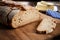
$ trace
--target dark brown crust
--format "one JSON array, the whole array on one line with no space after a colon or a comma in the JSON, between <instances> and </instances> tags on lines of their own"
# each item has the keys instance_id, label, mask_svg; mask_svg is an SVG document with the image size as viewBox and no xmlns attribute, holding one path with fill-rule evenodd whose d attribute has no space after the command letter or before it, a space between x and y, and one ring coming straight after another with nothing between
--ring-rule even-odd
<instances>
[{"instance_id":1,"label":"dark brown crust","mask_svg":"<svg viewBox=\"0 0 60 40\"><path fill-rule=\"evenodd\" d=\"M7 17L8 17L8 24L11 25L13 17L16 15L19 10L17 8L16 11L14 10L13 9Z\"/></svg>"},{"instance_id":2,"label":"dark brown crust","mask_svg":"<svg viewBox=\"0 0 60 40\"><path fill-rule=\"evenodd\" d=\"M17 2L13 1L1 1L0 4L0 6L7 6L12 7L16 7L22 10L26 10L21 4L17 4Z\"/></svg>"},{"instance_id":3,"label":"dark brown crust","mask_svg":"<svg viewBox=\"0 0 60 40\"><path fill-rule=\"evenodd\" d=\"M5 24L9 24L7 22L7 16L11 10L10 7L4 6L0 6L0 19L1 23Z\"/></svg>"}]
</instances>

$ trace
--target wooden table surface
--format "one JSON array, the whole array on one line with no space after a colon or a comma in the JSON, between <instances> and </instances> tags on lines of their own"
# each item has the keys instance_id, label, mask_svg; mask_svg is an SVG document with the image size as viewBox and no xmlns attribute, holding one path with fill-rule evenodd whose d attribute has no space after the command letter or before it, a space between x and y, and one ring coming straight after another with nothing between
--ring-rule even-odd
<instances>
[{"instance_id":1,"label":"wooden table surface","mask_svg":"<svg viewBox=\"0 0 60 40\"><path fill-rule=\"evenodd\" d=\"M36 29L35 31L36 28L39 23L37 22L33 22L35 23L31 23L27 25L20 28L14 29L7 28L7 26L1 25L0 26L0 40L49 40L53 38L51 37L58 36L59 36L58 38L59 40L60 35L60 24L57 24L57 26L55 30L50 34L40 34L36 33Z\"/></svg>"},{"instance_id":2,"label":"wooden table surface","mask_svg":"<svg viewBox=\"0 0 60 40\"><path fill-rule=\"evenodd\" d=\"M57 24L57 25L54 31L50 34L40 34L36 33L36 30L35 30L39 23L40 22L33 22L35 23L31 23L19 28L15 29L8 28L8 26L3 26L5 25L0 24L0 40L59 40L60 38L60 24Z\"/></svg>"}]
</instances>

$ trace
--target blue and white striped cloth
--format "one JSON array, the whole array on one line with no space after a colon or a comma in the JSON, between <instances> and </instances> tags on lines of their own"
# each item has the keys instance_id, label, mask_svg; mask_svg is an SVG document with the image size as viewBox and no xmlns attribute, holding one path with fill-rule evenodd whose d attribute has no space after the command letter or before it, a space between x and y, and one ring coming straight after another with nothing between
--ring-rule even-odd
<instances>
[{"instance_id":1,"label":"blue and white striped cloth","mask_svg":"<svg viewBox=\"0 0 60 40\"><path fill-rule=\"evenodd\" d=\"M52 17L60 19L60 13L55 11L49 10L48 11L47 9L46 14Z\"/></svg>"}]
</instances>

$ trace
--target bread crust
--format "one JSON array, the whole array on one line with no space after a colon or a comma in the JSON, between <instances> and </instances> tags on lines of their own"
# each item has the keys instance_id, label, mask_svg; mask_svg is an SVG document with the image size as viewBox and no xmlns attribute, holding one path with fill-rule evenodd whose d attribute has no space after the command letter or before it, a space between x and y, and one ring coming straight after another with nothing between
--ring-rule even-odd
<instances>
[{"instance_id":1,"label":"bread crust","mask_svg":"<svg viewBox=\"0 0 60 40\"><path fill-rule=\"evenodd\" d=\"M8 25L7 20L7 15L10 13L11 9L10 7L4 6L0 6L0 23Z\"/></svg>"}]
</instances>

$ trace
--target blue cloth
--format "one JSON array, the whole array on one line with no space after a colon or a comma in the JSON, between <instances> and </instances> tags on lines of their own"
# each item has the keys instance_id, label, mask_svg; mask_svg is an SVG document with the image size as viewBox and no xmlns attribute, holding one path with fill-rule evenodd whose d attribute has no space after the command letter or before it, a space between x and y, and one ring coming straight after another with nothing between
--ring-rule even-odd
<instances>
[{"instance_id":1,"label":"blue cloth","mask_svg":"<svg viewBox=\"0 0 60 40\"><path fill-rule=\"evenodd\" d=\"M60 19L60 13L55 11L49 10L48 11L47 9L46 14L51 16L52 17Z\"/></svg>"}]
</instances>

